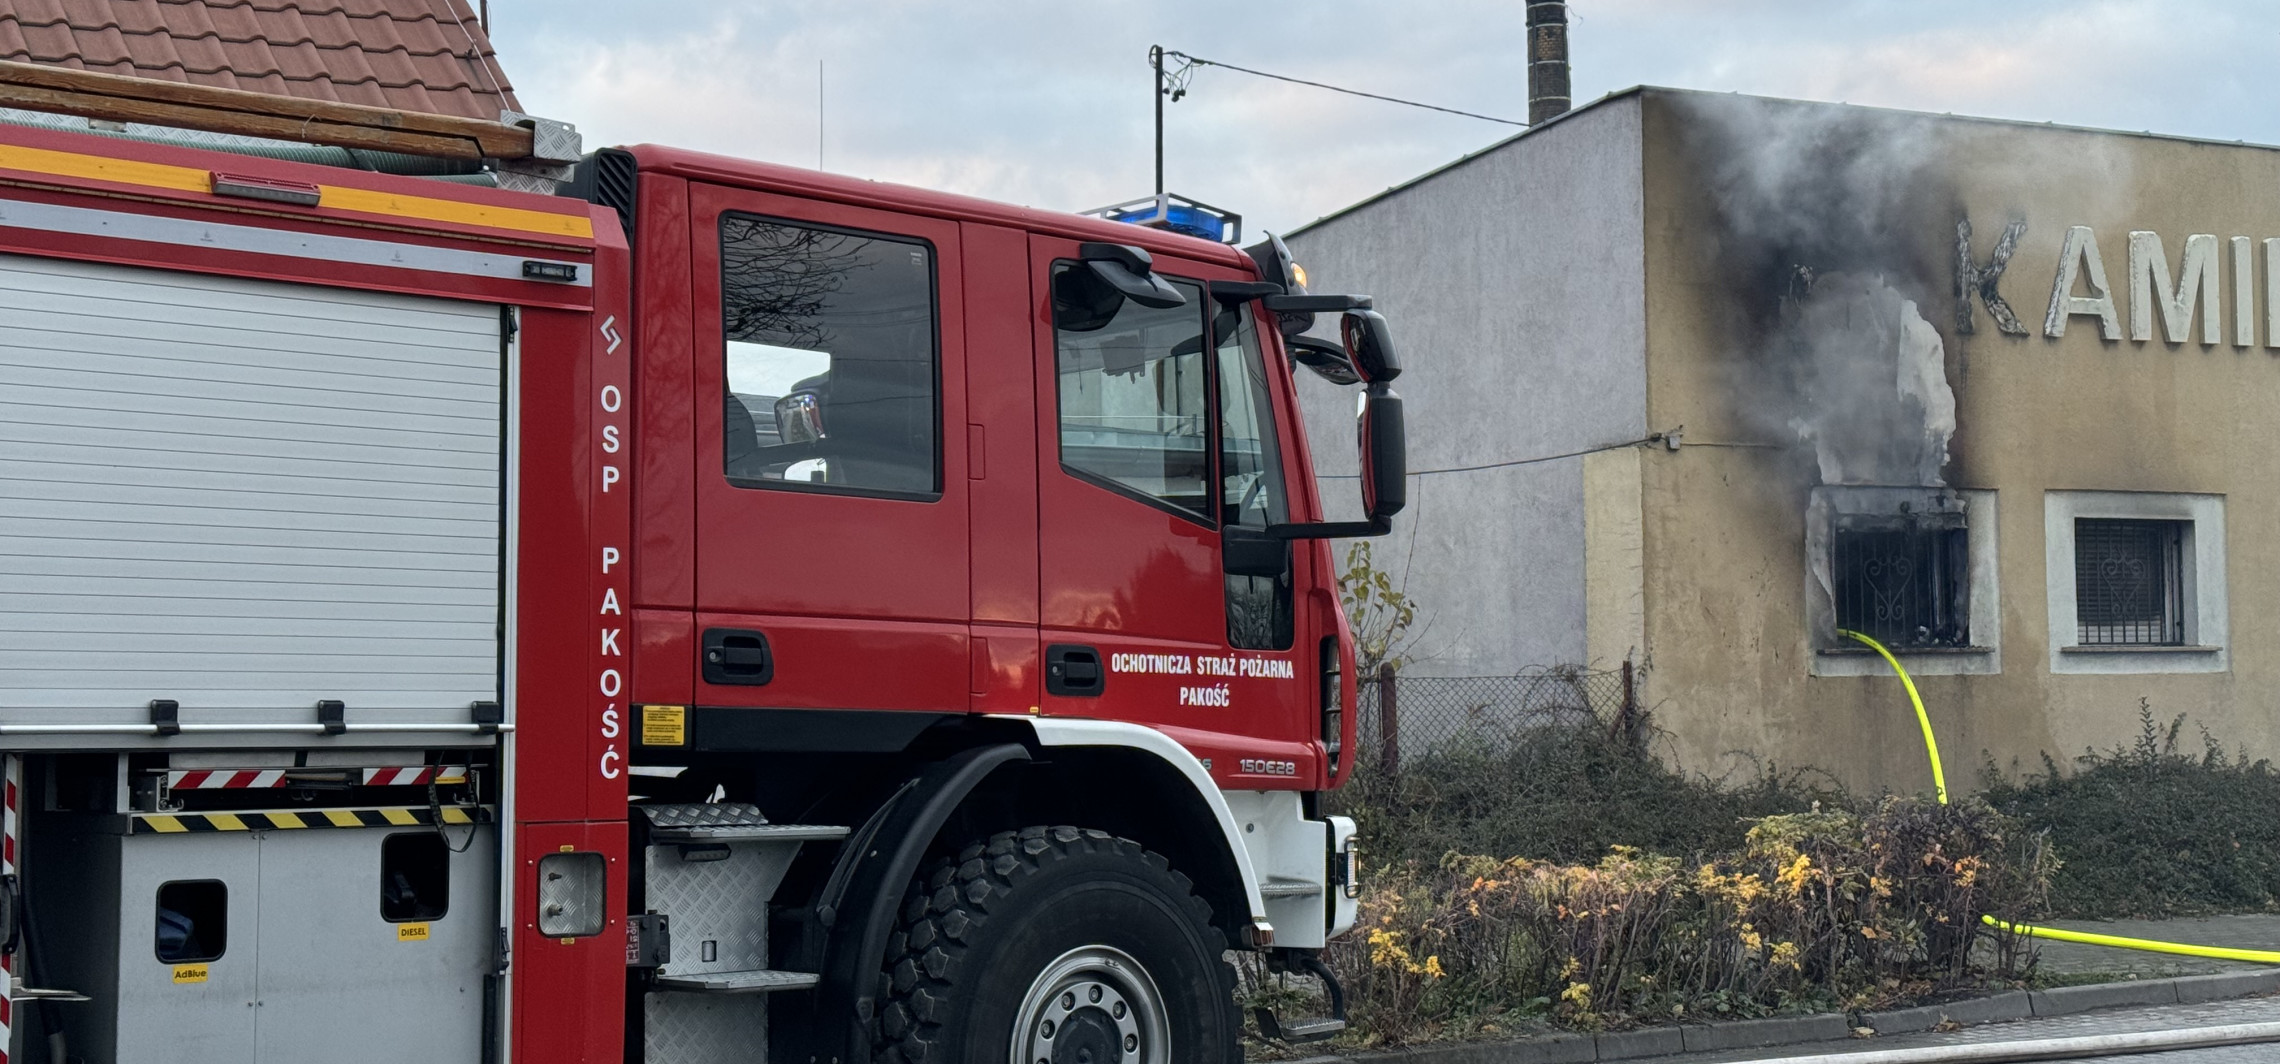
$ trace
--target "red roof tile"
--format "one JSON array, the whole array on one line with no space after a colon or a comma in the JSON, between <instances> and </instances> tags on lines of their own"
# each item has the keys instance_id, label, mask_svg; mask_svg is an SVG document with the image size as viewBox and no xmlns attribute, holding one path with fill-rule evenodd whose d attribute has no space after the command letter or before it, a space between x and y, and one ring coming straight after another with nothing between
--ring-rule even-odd
<instances>
[{"instance_id":1,"label":"red roof tile","mask_svg":"<svg viewBox=\"0 0 2280 1064\"><path fill-rule=\"evenodd\" d=\"M520 109L484 31L466 0L0 0L0 58L143 77L494 120L502 109Z\"/></svg>"}]
</instances>

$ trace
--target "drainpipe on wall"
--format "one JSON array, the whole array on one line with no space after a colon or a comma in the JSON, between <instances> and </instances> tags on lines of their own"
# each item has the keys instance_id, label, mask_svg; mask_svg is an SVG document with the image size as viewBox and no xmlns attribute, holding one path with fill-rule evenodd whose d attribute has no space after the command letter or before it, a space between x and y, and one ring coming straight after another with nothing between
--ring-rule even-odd
<instances>
[{"instance_id":1,"label":"drainpipe on wall","mask_svg":"<svg viewBox=\"0 0 2280 1064\"><path fill-rule=\"evenodd\" d=\"M1527 8L1529 75L1529 121L1531 125L1540 124L1569 110L1571 106L1570 70L1565 5L1561 0L1531 0Z\"/></svg>"}]
</instances>

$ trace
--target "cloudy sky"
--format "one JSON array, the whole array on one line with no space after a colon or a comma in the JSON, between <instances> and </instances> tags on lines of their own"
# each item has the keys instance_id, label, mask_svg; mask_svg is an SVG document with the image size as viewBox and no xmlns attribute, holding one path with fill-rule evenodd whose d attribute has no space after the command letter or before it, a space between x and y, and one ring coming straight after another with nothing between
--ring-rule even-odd
<instances>
[{"instance_id":1,"label":"cloudy sky","mask_svg":"<svg viewBox=\"0 0 2280 1064\"><path fill-rule=\"evenodd\" d=\"M579 124L590 146L653 141L808 167L830 170L1057 209L1083 209L1151 192L1150 44L1253 68L1517 120L1527 113L1523 0L1420 0L1262 4L1177 0L1150 3L681 0L489 0L494 38L526 109ZM2280 143L2280 20L2259 0L1574 0L1569 7L1578 101L1641 83ZM1507 136L1515 129L1206 68L1195 73L1187 98L1166 108L1168 188L1245 214L1248 230L1286 230ZM819 146L818 63L823 74Z\"/></svg>"}]
</instances>

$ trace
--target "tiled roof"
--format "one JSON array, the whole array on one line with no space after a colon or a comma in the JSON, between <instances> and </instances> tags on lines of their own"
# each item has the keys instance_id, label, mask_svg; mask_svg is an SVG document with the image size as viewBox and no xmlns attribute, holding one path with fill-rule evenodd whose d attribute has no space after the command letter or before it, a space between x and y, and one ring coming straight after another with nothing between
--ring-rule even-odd
<instances>
[{"instance_id":1,"label":"tiled roof","mask_svg":"<svg viewBox=\"0 0 2280 1064\"><path fill-rule=\"evenodd\" d=\"M465 0L0 0L0 59L414 111L495 120L502 109L520 110L484 31Z\"/></svg>"}]
</instances>

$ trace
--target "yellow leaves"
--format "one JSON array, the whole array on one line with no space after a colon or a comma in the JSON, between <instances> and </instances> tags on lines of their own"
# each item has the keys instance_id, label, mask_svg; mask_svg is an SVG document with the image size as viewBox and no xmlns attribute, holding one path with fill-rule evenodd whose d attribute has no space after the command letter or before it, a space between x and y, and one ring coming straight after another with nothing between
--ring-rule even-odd
<instances>
[{"instance_id":1,"label":"yellow leaves","mask_svg":"<svg viewBox=\"0 0 2280 1064\"><path fill-rule=\"evenodd\" d=\"M1420 971L1431 979L1442 979L1446 974L1440 962L1438 955L1429 955Z\"/></svg>"},{"instance_id":2,"label":"yellow leaves","mask_svg":"<svg viewBox=\"0 0 2280 1064\"><path fill-rule=\"evenodd\" d=\"M1982 866L1982 860L1974 855L1956 859L1952 867L1957 886L1972 887Z\"/></svg>"},{"instance_id":3,"label":"yellow leaves","mask_svg":"<svg viewBox=\"0 0 2280 1064\"><path fill-rule=\"evenodd\" d=\"M1801 952L1796 943L1784 940L1775 945L1769 958L1769 963L1776 967L1782 967L1795 971L1802 971Z\"/></svg>"},{"instance_id":4,"label":"yellow leaves","mask_svg":"<svg viewBox=\"0 0 2280 1064\"><path fill-rule=\"evenodd\" d=\"M1588 983L1570 982L1560 995L1560 999L1578 1010L1588 1012L1592 1002L1592 986Z\"/></svg>"},{"instance_id":5,"label":"yellow leaves","mask_svg":"<svg viewBox=\"0 0 2280 1064\"><path fill-rule=\"evenodd\" d=\"M1813 878L1813 866L1809 856L1800 853L1776 875L1776 880L1794 896L1803 894L1808 886L1808 880Z\"/></svg>"},{"instance_id":6,"label":"yellow leaves","mask_svg":"<svg viewBox=\"0 0 2280 1064\"><path fill-rule=\"evenodd\" d=\"M1870 926L1864 925L1859 928L1860 935L1864 938L1872 940L1879 938L1879 934L1876 929Z\"/></svg>"},{"instance_id":7,"label":"yellow leaves","mask_svg":"<svg viewBox=\"0 0 2280 1064\"><path fill-rule=\"evenodd\" d=\"M1414 961L1409 951L1401 942L1404 936L1403 932L1382 929L1372 929L1368 937L1371 963L1375 967L1407 972L1411 974L1422 974L1426 969Z\"/></svg>"}]
</instances>

